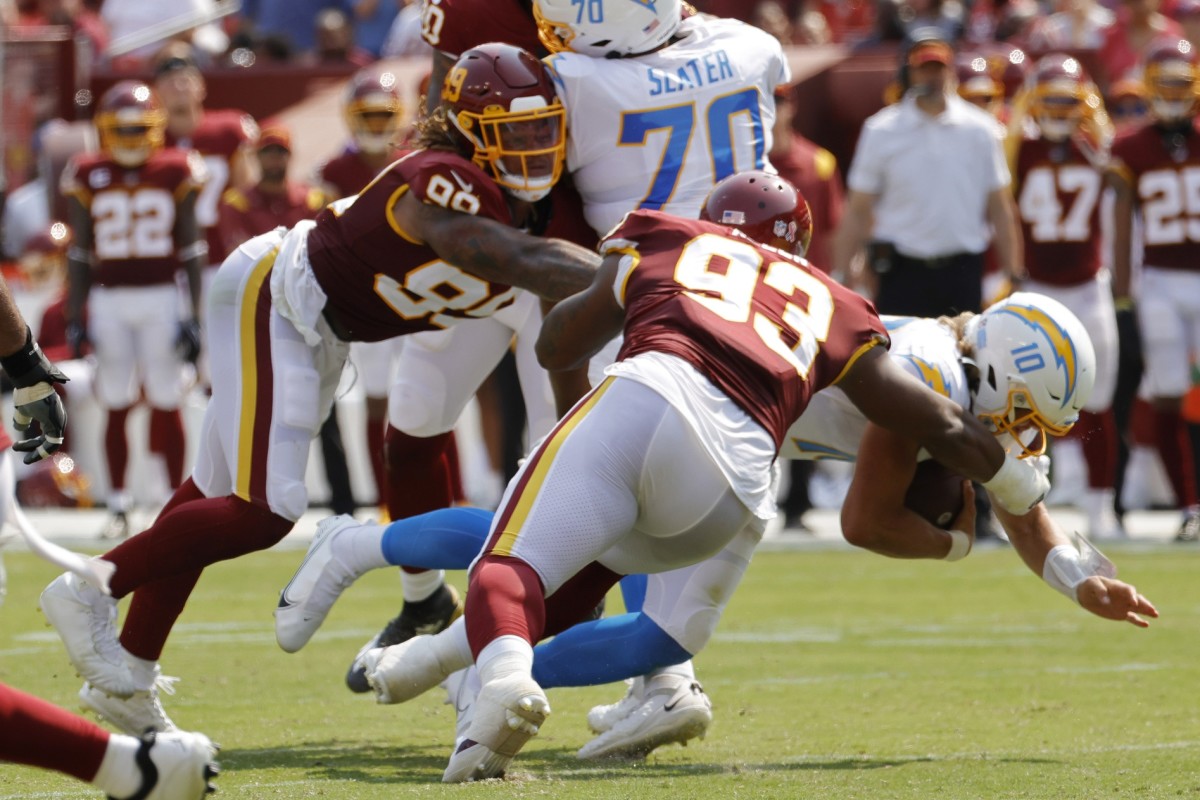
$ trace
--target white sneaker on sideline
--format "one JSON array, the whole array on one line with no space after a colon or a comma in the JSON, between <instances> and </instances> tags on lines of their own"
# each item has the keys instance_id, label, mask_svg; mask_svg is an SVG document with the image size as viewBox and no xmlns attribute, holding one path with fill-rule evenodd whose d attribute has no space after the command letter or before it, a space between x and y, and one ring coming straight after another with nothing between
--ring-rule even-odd
<instances>
[{"instance_id":1,"label":"white sneaker on sideline","mask_svg":"<svg viewBox=\"0 0 1200 800\"><path fill-rule=\"evenodd\" d=\"M41 594L39 605L44 616L57 631L65 646L71 663L84 680L109 694L121 697L131 697L136 687L124 648L120 645L116 627L117 601L72 573L64 573L49 584Z\"/></svg>"},{"instance_id":2,"label":"white sneaker on sideline","mask_svg":"<svg viewBox=\"0 0 1200 800\"><path fill-rule=\"evenodd\" d=\"M433 636L421 634L397 645L369 650L361 657L367 680L380 704L392 704L406 702L437 686L448 678L453 672L444 668L436 656L432 644Z\"/></svg>"},{"instance_id":3,"label":"white sneaker on sideline","mask_svg":"<svg viewBox=\"0 0 1200 800\"><path fill-rule=\"evenodd\" d=\"M587 722L589 729L598 734L608 731L621 720L628 716L642 704L644 688L644 678L640 676L626 681L627 693L616 703L595 706L587 713Z\"/></svg>"},{"instance_id":4,"label":"white sneaker on sideline","mask_svg":"<svg viewBox=\"0 0 1200 800\"><path fill-rule=\"evenodd\" d=\"M301 564L281 593L275 614L275 633L279 647L289 653L296 652L305 646L323 622L332 606L340 596L359 576L350 570L333 554L332 543L343 530L363 525L348 514L325 518L318 524L316 533Z\"/></svg>"},{"instance_id":5,"label":"white sneaker on sideline","mask_svg":"<svg viewBox=\"0 0 1200 800\"><path fill-rule=\"evenodd\" d=\"M512 675L483 686L472 707L473 717L463 737L457 741L442 779L444 783L457 783L501 777L514 757L526 743L538 733L551 711L549 703L543 690L529 675Z\"/></svg>"},{"instance_id":6,"label":"white sneaker on sideline","mask_svg":"<svg viewBox=\"0 0 1200 800\"><path fill-rule=\"evenodd\" d=\"M149 732L140 735L141 741L134 764L142 776L141 787L130 797L148 800L200 800L216 789L208 782L220 772L215 758L219 749L203 734L177 731L163 733Z\"/></svg>"},{"instance_id":7,"label":"white sneaker on sideline","mask_svg":"<svg viewBox=\"0 0 1200 800\"><path fill-rule=\"evenodd\" d=\"M129 698L122 698L111 695L86 682L78 694L83 709L90 711L103 721L130 735L139 736L149 730L165 733L175 732L180 730L167 715L160 702L159 689L168 694L174 694L174 683L179 679L159 674L150 689L135 691Z\"/></svg>"},{"instance_id":8,"label":"white sneaker on sideline","mask_svg":"<svg viewBox=\"0 0 1200 800\"><path fill-rule=\"evenodd\" d=\"M698 682L678 679L671 683L666 683L661 676L651 681L640 706L608 730L588 742L576 755L581 759L634 759L643 758L659 746L675 742L685 745L689 739L704 736L712 721L712 703Z\"/></svg>"}]
</instances>

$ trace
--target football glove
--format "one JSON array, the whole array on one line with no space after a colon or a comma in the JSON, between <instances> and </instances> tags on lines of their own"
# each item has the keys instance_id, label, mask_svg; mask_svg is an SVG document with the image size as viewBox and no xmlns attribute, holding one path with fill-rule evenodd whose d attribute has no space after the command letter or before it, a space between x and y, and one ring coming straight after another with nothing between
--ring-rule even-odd
<instances>
[{"instance_id":1,"label":"football glove","mask_svg":"<svg viewBox=\"0 0 1200 800\"><path fill-rule=\"evenodd\" d=\"M199 324L195 319L180 321L179 331L176 341L176 351L180 359L192 364L196 363L201 351L201 336Z\"/></svg>"},{"instance_id":2,"label":"football glove","mask_svg":"<svg viewBox=\"0 0 1200 800\"><path fill-rule=\"evenodd\" d=\"M31 464L47 457L61 447L66 421L66 413L61 399L53 387L54 383L65 383L68 379L59 369L49 362L27 328L26 342L17 352L0 359L0 364L14 384L14 427L21 435L31 432L33 421L38 423L38 431L15 443L14 449L25 454L24 463Z\"/></svg>"}]
</instances>

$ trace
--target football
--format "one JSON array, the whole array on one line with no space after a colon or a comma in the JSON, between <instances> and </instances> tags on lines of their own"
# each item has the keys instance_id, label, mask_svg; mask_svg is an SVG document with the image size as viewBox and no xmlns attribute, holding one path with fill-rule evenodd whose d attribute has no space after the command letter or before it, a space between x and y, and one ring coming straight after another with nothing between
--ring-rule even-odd
<instances>
[{"instance_id":1,"label":"football","mask_svg":"<svg viewBox=\"0 0 1200 800\"><path fill-rule=\"evenodd\" d=\"M931 458L920 463L906 494L905 506L938 527L947 530L963 507L962 481L965 479Z\"/></svg>"}]
</instances>

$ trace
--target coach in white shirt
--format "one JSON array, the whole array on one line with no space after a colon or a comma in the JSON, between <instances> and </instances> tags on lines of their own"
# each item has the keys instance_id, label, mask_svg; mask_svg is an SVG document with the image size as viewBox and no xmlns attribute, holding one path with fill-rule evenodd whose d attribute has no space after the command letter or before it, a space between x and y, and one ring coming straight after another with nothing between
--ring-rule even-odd
<instances>
[{"instance_id":1,"label":"coach in white shirt","mask_svg":"<svg viewBox=\"0 0 1200 800\"><path fill-rule=\"evenodd\" d=\"M907 53L901 75L908 88L900 102L876 113L865 122L849 172L846 210L833 241L833 269L862 279L854 282L869 287L877 275L874 297L879 312L930 317L981 309L984 254L992 241L999 267L1015 282L1023 276L1021 240L1009 184L1010 175L994 118L958 97L954 89L953 50L936 29L921 29ZM869 237L872 243L864 270L852 274L850 265Z\"/></svg>"}]
</instances>

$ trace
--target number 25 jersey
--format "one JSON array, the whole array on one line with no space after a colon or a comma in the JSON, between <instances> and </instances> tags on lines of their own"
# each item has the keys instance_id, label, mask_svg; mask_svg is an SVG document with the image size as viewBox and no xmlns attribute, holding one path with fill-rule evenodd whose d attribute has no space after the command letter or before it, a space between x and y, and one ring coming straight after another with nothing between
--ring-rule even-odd
<instances>
[{"instance_id":1,"label":"number 25 jersey","mask_svg":"<svg viewBox=\"0 0 1200 800\"><path fill-rule=\"evenodd\" d=\"M801 415L813 394L838 380L860 355L873 346L889 342L885 328L870 302L811 267L807 262L758 243L724 226L647 211L632 212L601 244L601 253L623 255L614 290L618 302L626 308L625 341L618 358L624 360L646 352L666 353L687 361L771 434L778 449L790 425Z\"/></svg>"},{"instance_id":2,"label":"number 25 jersey","mask_svg":"<svg viewBox=\"0 0 1200 800\"><path fill-rule=\"evenodd\" d=\"M1200 270L1200 137L1193 124L1179 134L1166 133L1152 123L1120 135L1113 145L1114 168L1124 174L1133 187L1135 202L1140 208L1143 220L1144 264L1149 267L1195 271Z\"/></svg>"},{"instance_id":3,"label":"number 25 jersey","mask_svg":"<svg viewBox=\"0 0 1200 800\"><path fill-rule=\"evenodd\" d=\"M617 224L625 213L638 208L661 210L688 218L697 218L705 197L716 182L736 172L764 168L771 145L775 85L788 81L788 68L780 43L766 32L737 21L699 15L684 19L678 32L682 38L655 52L633 58L601 59L574 53L559 53L547 59L567 114L567 166L583 199L587 221L601 236Z\"/></svg>"}]
</instances>

